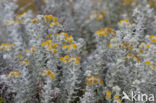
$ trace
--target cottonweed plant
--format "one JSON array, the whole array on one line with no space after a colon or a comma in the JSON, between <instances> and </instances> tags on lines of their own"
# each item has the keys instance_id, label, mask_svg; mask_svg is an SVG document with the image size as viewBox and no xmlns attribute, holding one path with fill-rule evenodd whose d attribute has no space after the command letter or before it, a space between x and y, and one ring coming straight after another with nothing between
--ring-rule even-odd
<instances>
[{"instance_id":1,"label":"cottonweed plant","mask_svg":"<svg viewBox=\"0 0 156 103\"><path fill-rule=\"evenodd\" d=\"M35 14L30 11L20 13L16 11L18 7L16 0L11 1L9 0L2 0L0 3L0 12L4 15L0 15L0 24L1 28L0 37L3 33L5 39L0 41L0 58L3 63L3 68L0 63L0 89L2 84L4 85L0 92L0 102L9 103L133 103L143 103L145 102L150 103L150 101L134 101L123 99L123 92L129 95L133 90L136 94L143 93L152 94L156 93L155 89L156 83L156 58L155 54L156 48L156 36L155 32L156 22L154 1L150 0L69 0L45 0L45 9L40 11L40 14ZM128 10L124 9L128 7ZM152 99L156 99L154 96Z\"/></svg>"},{"instance_id":2,"label":"cottonweed plant","mask_svg":"<svg viewBox=\"0 0 156 103\"><path fill-rule=\"evenodd\" d=\"M72 101L74 96L72 95L75 93L76 85L81 82L78 79L81 71L80 70L80 62L81 58L79 56L80 49L83 47L83 40L79 38L78 42L74 41L73 37L69 35L65 32L63 32L63 28L60 22L57 21L58 18L51 15L39 15L33 18L28 18L21 20L21 24L27 25L25 29L27 34L27 38L29 41L21 50L17 50L15 54L12 54L15 52L16 48L20 48L20 45L18 45L7 43L1 43L1 49L3 52L7 51L11 58L16 62L16 66L13 68L18 68L18 71L12 71L8 74L4 75L3 76L4 81L17 93L15 97L15 102L20 103L25 102L31 102L35 101L34 96L38 95L42 97L41 103L47 103L51 102L55 100L56 101L57 96L61 96L58 100L63 102L65 99L67 103L68 102ZM60 91L61 95L55 93L55 90ZM41 89L41 93L39 95L37 91ZM51 98L51 96L54 97L56 98ZM16 79L16 81L13 80ZM9 25L11 24L6 24Z\"/></svg>"}]
</instances>

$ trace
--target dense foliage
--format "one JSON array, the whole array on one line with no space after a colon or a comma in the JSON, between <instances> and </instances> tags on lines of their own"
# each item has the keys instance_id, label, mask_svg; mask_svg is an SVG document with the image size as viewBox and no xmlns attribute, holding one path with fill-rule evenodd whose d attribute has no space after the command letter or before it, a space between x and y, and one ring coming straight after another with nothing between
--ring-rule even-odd
<instances>
[{"instance_id":1,"label":"dense foliage","mask_svg":"<svg viewBox=\"0 0 156 103\"><path fill-rule=\"evenodd\" d=\"M30 1L24 6L19 5L19 1L15 0L0 0L0 103L155 103L156 99L156 37L156 1L152 0L42 0L34 0L36 3ZM155 96L146 101L146 97L142 100L138 99L134 101L133 100L123 99L123 92L130 95L130 91L135 91L136 94L144 93L149 94L154 94Z\"/></svg>"}]
</instances>

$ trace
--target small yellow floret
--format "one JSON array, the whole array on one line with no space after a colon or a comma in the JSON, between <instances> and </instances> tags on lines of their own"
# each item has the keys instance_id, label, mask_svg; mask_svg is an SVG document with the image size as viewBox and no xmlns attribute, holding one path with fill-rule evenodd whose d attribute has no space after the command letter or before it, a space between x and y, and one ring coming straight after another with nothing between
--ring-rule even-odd
<instances>
[{"instance_id":1,"label":"small yellow floret","mask_svg":"<svg viewBox=\"0 0 156 103\"><path fill-rule=\"evenodd\" d=\"M154 69L156 68L155 66L151 66L153 70Z\"/></svg>"},{"instance_id":2,"label":"small yellow floret","mask_svg":"<svg viewBox=\"0 0 156 103\"><path fill-rule=\"evenodd\" d=\"M50 75L51 74L51 70L47 70L47 75Z\"/></svg>"},{"instance_id":3,"label":"small yellow floret","mask_svg":"<svg viewBox=\"0 0 156 103\"><path fill-rule=\"evenodd\" d=\"M54 79L55 78L55 74L53 73L52 73L49 75L51 79Z\"/></svg>"},{"instance_id":4,"label":"small yellow floret","mask_svg":"<svg viewBox=\"0 0 156 103\"><path fill-rule=\"evenodd\" d=\"M57 53L57 49L53 49L53 53Z\"/></svg>"},{"instance_id":5,"label":"small yellow floret","mask_svg":"<svg viewBox=\"0 0 156 103\"><path fill-rule=\"evenodd\" d=\"M19 59L23 58L22 57L22 54L18 54Z\"/></svg>"},{"instance_id":6,"label":"small yellow floret","mask_svg":"<svg viewBox=\"0 0 156 103\"><path fill-rule=\"evenodd\" d=\"M72 47L75 49L77 49L77 45L76 44L72 44Z\"/></svg>"},{"instance_id":7,"label":"small yellow floret","mask_svg":"<svg viewBox=\"0 0 156 103\"><path fill-rule=\"evenodd\" d=\"M92 80L88 80L87 83L87 85L92 85Z\"/></svg>"},{"instance_id":8,"label":"small yellow floret","mask_svg":"<svg viewBox=\"0 0 156 103\"><path fill-rule=\"evenodd\" d=\"M43 76L47 75L46 74L46 72L44 71L40 74Z\"/></svg>"},{"instance_id":9,"label":"small yellow floret","mask_svg":"<svg viewBox=\"0 0 156 103\"><path fill-rule=\"evenodd\" d=\"M32 21L32 23L36 24L37 22L36 18L33 18Z\"/></svg>"},{"instance_id":10,"label":"small yellow floret","mask_svg":"<svg viewBox=\"0 0 156 103\"><path fill-rule=\"evenodd\" d=\"M111 98L111 91L107 91L106 94L106 98L109 98L107 99Z\"/></svg>"},{"instance_id":11,"label":"small yellow floret","mask_svg":"<svg viewBox=\"0 0 156 103\"><path fill-rule=\"evenodd\" d=\"M15 76L15 72L13 71L11 72L10 73L9 75L12 77Z\"/></svg>"},{"instance_id":12,"label":"small yellow floret","mask_svg":"<svg viewBox=\"0 0 156 103\"><path fill-rule=\"evenodd\" d=\"M114 97L115 100L118 100L119 99L119 95L117 93Z\"/></svg>"},{"instance_id":13,"label":"small yellow floret","mask_svg":"<svg viewBox=\"0 0 156 103\"><path fill-rule=\"evenodd\" d=\"M151 47L151 44L149 44L145 45L149 48Z\"/></svg>"},{"instance_id":14,"label":"small yellow floret","mask_svg":"<svg viewBox=\"0 0 156 103\"><path fill-rule=\"evenodd\" d=\"M128 23L130 21L127 19L123 20Z\"/></svg>"},{"instance_id":15,"label":"small yellow floret","mask_svg":"<svg viewBox=\"0 0 156 103\"><path fill-rule=\"evenodd\" d=\"M111 42L108 46L110 49L112 44L111 45Z\"/></svg>"},{"instance_id":16,"label":"small yellow floret","mask_svg":"<svg viewBox=\"0 0 156 103\"><path fill-rule=\"evenodd\" d=\"M147 65L150 65L150 61L145 61L146 66Z\"/></svg>"},{"instance_id":17,"label":"small yellow floret","mask_svg":"<svg viewBox=\"0 0 156 103\"><path fill-rule=\"evenodd\" d=\"M152 39L152 42L156 42L156 39Z\"/></svg>"},{"instance_id":18,"label":"small yellow floret","mask_svg":"<svg viewBox=\"0 0 156 103\"><path fill-rule=\"evenodd\" d=\"M104 85L103 81L101 79L99 83L100 85Z\"/></svg>"},{"instance_id":19,"label":"small yellow floret","mask_svg":"<svg viewBox=\"0 0 156 103\"><path fill-rule=\"evenodd\" d=\"M16 77L20 77L21 76L20 72L16 72Z\"/></svg>"}]
</instances>

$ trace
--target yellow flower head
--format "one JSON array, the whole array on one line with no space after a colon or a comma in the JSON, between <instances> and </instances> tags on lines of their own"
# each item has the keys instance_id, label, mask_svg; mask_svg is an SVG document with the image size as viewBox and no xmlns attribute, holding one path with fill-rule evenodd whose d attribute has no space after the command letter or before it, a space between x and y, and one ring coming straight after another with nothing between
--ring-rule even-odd
<instances>
[{"instance_id":1,"label":"yellow flower head","mask_svg":"<svg viewBox=\"0 0 156 103\"><path fill-rule=\"evenodd\" d=\"M112 44L111 45L111 42L108 46L110 49Z\"/></svg>"},{"instance_id":2,"label":"yellow flower head","mask_svg":"<svg viewBox=\"0 0 156 103\"><path fill-rule=\"evenodd\" d=\"M104 16L101 14L96 14L96 18L99 22L100 21L102 20Z\"/></svg>"},{"instance_id":3,"label":"yellow flower head","mask_svg":"<svg viewBox=\"0 0 156 103\"><path fill-rule=\"evenodd\" d=\"M32 21L32 23L36 24L37 22L36 18L33 18Z\"/></svg>"},{"instance_id":4,"label":"yellow flower head","mask_svg":"<svg viewBox=\"0 0 156 103\"><path fill-rule=\"evenodd\" d=\"M63 49L67 48L67 45L63 45L62 48Z\"/></svg>"},{"instance_id":5,"label":"yellow flower head","mask_svg":"<svg viewBox=\"0 0 156 103\"><path fill-rule=\"evenodd\" d=\"M92 85L92 80L88 80L87 83L87 85Z\"/></svg>"},{"instance_id":6,"label":"yellow flower head","mask_svg":"<svg viewBox=\"0 0 156 103\"><path fill-rule=\"evenodd\" d=\"M47 75L49 75L53 72L50 70L45 71L47 72Z\"/></svg>"},{"instance_id":7,"label":"yellow flower head","mask_svg":"<svg viewBox=\"0 0 156 103\"><path fill-rule=\"evenodd\" d=\"M77 45L76 44L72 44L72 47L75 49L77 49Z\"/></svg>"},{"instance_id":8,"label":"yellow flower head","mask_svg":"<svg viewBox=\"0 0 156 103\"><path fill-rule=\"evenodd\" d=\"M106 98L109 98L107 99L111 98L111 91L107 91L106 94Z\"/></svg>"},{"instance_id":9,"label":"yellow flower head","mask_svg":"<svg viewBox=\"0 0 156 103\"><path fill-rule=\"evenodd\" d=\"M9 25L14 23L14 21L12 20L8 21L7 20L6 24Z\"/></svg>"},{"instance_id":10,"label":"yellow flower head","mask_svg":"<svg viewBox=\"0 0 156 103\"><path fill-rule=\"evenodd\" d=\"M22 58L22 54L18 54L18 58L21 59Z\"/></svg>"},{"instance_id":11,"label":"yellow flower head","mask_svg":"<svg viewBox=\"0 0 156 103\"><path fill-rule=\"evenodd\" d=\"M149 48L151 47L151 44L149 44L145 45Z\"/></svg>"},{"instance_id":12,"label":"yellow flower head","mask_svg":"<svg viewBox=\"0 0 156 103\"><path fill-rule=\"evenodd\" d=\"M57 22L58 18L57 17L53 17L53 21Z\"/></svg>"},{"instance_id":13,"label":"yellow flower head","mask_svg":"<svg viewBox=\"0 0 156 103\"><path fill-rule=\"evenodd\" d=\"M97 84L98 82L97 78L96 80L95 78L93 81L94 84Z\"/></svg>"},{"instance_id":14,"label":"yellow flower head","mask_svg":"<svg viewBox=\"0 0 156 103\"><path fill-rule=\"evenodd\" d=\"M10 72L9 76L14 77L15 76L15 72L13 71L11 72Z\"/></svg>"},{"instance_id":15,"label":"yellow flower head","mask_svg":"<svg viewBox=\"0 0 156 103\"><path fill-rule=\"evenodd\" d=\"M74 64L78 65L80 62L80 57L76 57L75 63Z\"/></svg>"},{"instance_id":16,"label":"yellow flower head","mask_svg":"<svg viewBox=\"0 0 156 103\"><path fill-rule=\"evenodd\" d=\"M9 77L20 77L21 76L20 72L16 71L11 71L10 73L6 75L7 79Z\"/></svg>"},{"instance_id":17,"label":"yellow flower head","mask_svg":"<svg viewBox=\"0 0 156 103\"><path fill-rule=\"evenodd\" d=\"M49 34L45 37L48 38L49 38L53 35L51 34Z\"/></svg>"},{"instance_id":18,"label":"yellow flower head","mask_svg":"<svg viewBox=\"0 0 156 103\"><path fill-rule=\"evenodd\" d=\"M119 99L119 95L117 93L114 97L115 100L118 100Z\"/></svg>"},{"instance_id":19,"label":"yellow flower head","mask_svg":"<svg viewBox=\"0 0 156 103\"><path fill-rule=\"evenodd\" d=\"M48 76L52 79L56 78L55 77L55 75L56 74L52 73Z\"/></svg>"},{"instance_id":20,"label":"yellow flower head","mask_svg":"<svg viewBox=\"0 0 156 103\"><path fill-rule=\"evenodd\" d=\"M156 39L152 39L152 42L156 42Z\"/></svg>"},{"instance_id":21,"label":"yellow flower head","mask_svg":"<svg viewBox=\"0 0 156 103\"><path fill-rule=\"evenodd\" d=\"M87 82L87 86L88 85L96 84L103 85L103 81L101 80L100 80L99 76L88 76Z\"/></svg>"},{"instance_id":22,"label":"yellow flower head","mask_svg":"<svg viewBox=\"0 0 156 103\"><path fill-rule=\"evenodd\" d=\"M101 79L99 83L100 85L104 85L103 81Z\"/></svg>"},{"instance_id":23,"label":"yellow flower head","mask_svg":"<svg viewBox=\"0 0 156 103\"><path fill-rule=\"evenodd\" d=\"M123 20L128 23L130 21L127 19Z\"/></svg>"},{"instance_id":24,"label":"yellow flower head","mask_svg":"<svg viewBox=\"0 0 156 103\"><path fill-rule=\"evenodd\" d=\"M44 71L40 74L43 76L47 75L46 74L46 72Z\"/></svg>"},{"instance_id":25,"label":"yellow flower head","mask_svg":"<svg viewBox=\"0 0 156 103\"><path fill-rule=\"evenodd\" d=\"M103 28L97 31L96 30L96 34L100 37L102 37L102 35L106 35L105 36L111 33L112 34L116 34L116 31L108 27L104 28Z\"/></svg>"},{"instance_id":26,"label":"yellow flower head","mask_svg":"<svg viewBox=\"0 0 156 103\"><path fill-rule=\"evenodd\" d=\"M154 69L156 68L156 67L152 65L151 68Z\"/></svg>"},{"instance_id":27,"label":"yellow flower head","mask_svg":"<svg viewBox=\"0 0 156 103\"><path fill-rule=\"evenodd\" d=\"M16 72L15 71L16 77L20 77L21 76L20 72Z\"/></svg>"},{"instance_id":28,"label":"yellow flower head","mask_svg":"<svg viewBox=\"0 0 156 103\"><path fill-rule=\"evenodd\" d=\"M53 53L57 53L57 49L53 49Z\"/></svg>"},{"instance_id":29,"label":"yellow flower head","mask_svg":"<svg viewBox=\"0 0 156 103\"><path fill-rule=\"evenodd\" d=\"M125 20L120 20L119 24L122 25L124 23L129 23L129 20L127 19L123 19Z\"/></svg>"},{"instance_id":30,"label":"yellow flower head","mask_svg":"<svg viewBox=\"0 0 156 103\"><path fill-rule=\"evenodd\" d=\"M69 55L65 55L64 58L69 58Z\"/></svg>"},{"instance_id":31,"label":"yellow flower head","mask_svg":"<svg viewBox=\"0 0 156 103\"><path fill-rule=\"evenodd\" d=\"M53 16L51 15L45 15L44 18L45 16L45 21L48 23L52 20Z\"/></svg>"},{"instance_id":32,"label":"yellow flower head","mask_svg":"<svg viewBox=\"0 0 156 103\"><path fill-rule=\"evenodd\" d=\"M21 24L21 20L20 21L19 19L15 21L19 24Z\"/></svg>"},{"instance_id":33,"label":"yellow flower head","mask_svg":"<svg viewBox=\"0 0 156 103\"><path fill-rule=\"evenodd\" d=\"M156 37L156 35L150 35L149 38L151 39Z\"/></svg>"},{"instance_id":34,"label":"yellow flower head","mask_svg":"<svg viewBox=\"0 0 156 103\"><path fill-rule=\"evenodd\" d=\"M123 101L120 99L118 99L118 102L121 103Z\"/></svg>"},{"instance_id":35,"label":"yellow flower head","mask_svg":"<svg viewBox=\"0 0 156 103\"><path fill-rule=\"evenodd\" d=\"M41 73L42 76L46 76L46 75L50 77L52 79L56 78L55 77L55 74L49 69L45 70Z\"/></svg>"},{"instance_id":36,"label":"yellow flower head","mask_svg":"<svg viewBox=\"0 0 156 103\"><path fill-rule=\"evenodd\" d=\"M62 61L64 60L64 57L62 57L58 58Z\"/></svg>"},{"instance_id":37,"label":"yellow flower head","mask_svg":"<svg viewBox=\"0 0 156 103\"><path fill-rule=\"evenodd\" d=\"M146 66L147 65L150 65L150 61L145 61Z\"/></svg>"}]
</instances>

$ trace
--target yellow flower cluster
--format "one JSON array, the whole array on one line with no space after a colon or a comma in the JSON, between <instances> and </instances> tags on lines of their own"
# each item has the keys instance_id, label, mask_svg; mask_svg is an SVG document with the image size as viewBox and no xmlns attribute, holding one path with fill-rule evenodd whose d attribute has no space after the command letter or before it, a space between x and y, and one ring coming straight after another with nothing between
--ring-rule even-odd
<instances>
[{"instance_id":1,"label":"yellow flower cluster","mask_svg":"<svg viewBox=\"0 0 156 103\"><path fill-rule=\"evenodd\" d=\"M18 20L9 20L5 23L8 25L10 25L16 23L21 24L21 20L17 19Z\"/></svg>"},{"instance_id":2,"label":"yellow flower cluster","mask_svg":"<svg viewBox=\"0 0 156 103\"><path fill-rule=\"evenodd\" d=\"M19 59L22 59L22 54L18 53L20 54L17 55Z\"/></svg>"},{"instance_id":3,"label":"yellow flower cluster","mask_svg":"<svg viewBox=\"0 0 156 103\"><path fill-rule=\"evenodd\" d=\"M40 74L43 76L47 75L48 76L52 79L56 78L55 77L55 74L49 69L45 70Z\"/></svg>"},{"instance_id":4,"label":"yellow flower cluster","mask_svg":"<svg viewBox=\"0 0 156 103\"><path fill-rule=\"evenodd\" d=\"M111 91L107 91L106 93L106 97L107 99L111 98Z\"/></svg>"},{"instance_id":5,"label":"yellow flower cluster","mask_svg":"<svg viewBox=\"0 0 156 103\"><path fill-rule=\"evenodd\" d=\"M50 38L52 35L53 34L49 34L45 36L47 37L45 38Z\"/></svg>"},{"instance_id":6,"label":"yellow flower cluster","mask_svg":"<svg viewBox=\"0 0 156 103\"><path fill-rule=\"evenodd\" d=\"M37 23L37 19L35 18L36 17L32 18L32 23L36 24Z\"/></svg>"},{"instance_id":7,"label":"yellow flower cluster","mask_svg":"<svg viewBox=\"0 0 156 103\"><path fill-rule=\"evenodd\" d=\"M50 22L50 27L53 27L55 25L60 25L62 23L58 22L52 22L51 24Z\"/></svg>"},{"instance_id":8,"label":"yellow flower cluster","mask_svg":"<svg viewBox=\"0 0 156 103\"><path fill-rule=\"evenodd\" d=\"M47 49L45 50L52 51L53 53L57 53L57 49L56 48L58 45L58 43L56 43L52 44L52 40L46 40L46 41L41 43L41 46L45 48Z\"/></svg>"},{"instance_id":9,"label":"yellow flower cluster","mask_svg":"<svg viewBox=\"0 0 156 103\"><path fill-rule=\"evenodd\" d=\"M133 0L123 0L122 3L124 5L129 5L133 2L135 1Z\"/></svg>"},{"instance_id":10,"label":"yellow flower cluster","mask_svg":"<svg viewBox=\"0 0 156 103\"><path fill-rule=\"evenodd\" d=\"M35 53L36 52L36 48L37 47L33 46L29 49L26 49L25 52L28 53Z\"/></svg>"},{"instance_id":11,"label":"yellow flower cluster","mask_svg":"<svg viewBox=\"0 0 156 103\"><path fill-rule=\"evenodd\" d=\"M99 21L100 21L104 18L105 14L105 10L103 10L99 13L91 13L88 18L90 19L95 18Z\"/></svg>"},{"instance_id":12,"label":"yellow flower cluster","mask_svg":"<svg viewBox=\"0 0 156 103\"><path fill-rule=\"evenodd\" d=\"M15 44L3 43L0 45L0 50L3 50L10 51L14 46L15 48Z\"/></svg>"},{"instance_id":13,"label":"yellow flower cluster","mask_svg":"<svg viewBox=\"0 0 156 103\"><path fill-rule=\"evenodd\" d=\"M119 98L121 97L117 94L114 95L114 100L117 101L119 102L117 103L121 103L123 101ZM109 99L111 98L111 91L107 91L106 94L106 98Z\"/></svg>"},{"instance_id":14,"label":"yellow flower cluster","mask_svg":"<svg viewBox=\"0 0 156 103\"><path fill-rule=\"evenodd\" d=\"M125 60L128 61L130 59L136 60L138 62L142 61L141 60L141 59L137 54L133 54L130 52L132 52L134 47L132 47L134 46L129 44L129 43L122 42L118 47L122 49L123 48L130 51L129 52L127 55L127 57L125 57ZM140 49L140 53L143 53L143 51L144 50ZM148 47L150 46L148 45L147 45Z\"/></svg>"},{"instance_id":15,"label":"yellow flower cluster","mask_svg":"<svg viewBox=\"0 0 156 103\"><path fill-rule=\"evenodd\" d=\"M140 49L144 49L152 47L151 46L151 44L145 44L143 41L139 46Z\"/></svg>"},{"instance_id":16,"label":"yellow flower cluster","mask_svg":"<svg viewBox=\"0 0 156 103\"><path fill-rule=\"evenodd\" d=\"M67 55L66 55L63 57L58 58L63 62L65 63L69 62L74 61L74 64L77 65L80 63L80 57L73 57L75 56L70 57Z\"/></svg>"},{"instance_id":17,"label":"yellow flower cluster","mask_svg":"<svg viewBox=\"0 0 156 103\"><path fill-rule=\"evenodd\" d=\"M46 23L50 23L49 26L51 27L55 25L60 25L61 23L57 21L58 19L58 18L52 15L44 15L44 19ZM35 18L32 18L32 23L36 24L37 22L37 18L33 17Z\"/></svg>"},{"instance_id":18,"label":"yellow flower cluster","mask_svg":"<svg viewBox=\"0 0 156 103\"><path fill-rule=\"evenodd\" d=\"M145 61L145 64L149 66L153 69L155 69L156 67L153 65L152 65L150 61Z\"/></svg>"},{"instance_id":19,"label":"yellow flower cluster","mask_svg":"<svg viewBox=\"0 0 156 103\"><path fill-rule=\"evenodd\" d=\"M101 79L97 76L88 76L87 83L87 85L91 85L96 84L103 85L104 84L102 80L99 80Z\"/></svg>"},{"instance_id":20,"label":"yellow flower cluster","mask_svg":"<svg viewBox=\"0 0 156 103\"><path fill-rule=\"evenodd\" d=\"M72 41L74 41L72 36L70 34L68 37L68 33L63 32L59 33L56 33L53 35L58 36L57 39L59 42L62 37L63 37L65 41L65 42L72 43L74 42ZM60 36L60 37L59 38L59 36Z\"/></svg>"},{"instance_id":21,"label":"yellow flower cluster","mask_svg":"<svg viewBox=\"0 0 156 103\"><path fill-rule=\"evenodd\" d=\"M151 42L156 42L156 35L150 35L149 38L153 41Z\"/></svg>"},{"instance_id":22,"label":"yellow flower cluster","mask_svg":"<svg viewBox=\"0 0 156 103\"><path fill-rule=\"evenodd\" d=\"M65 42L72 43L73 41L73 37L71 36L66 35L64 39L67 41Z\"/></svg>"},{"instance_id":23,"label":"yellow flower cluster","mask_svg":"<svg viewBox=\"0 0 156 103\"><path fill-rule=\"evenodd\" d=\"M21 22L20 18L27 15L27 13L25 12L21 14L19 14L17 15L15 19L16 20L10 20L6 21L6 24L8 25L15 24L13 23L21 24Z\"/></svg>"},{"instance_id":24,"label":"yellow flower cluster","mask_svg":"<svg viewBox=\"0 0 156 103\"><path fill-rule=\"evenodd\" d=\"M129 53L125 59L127 61L130 59L136 60L138 62L142 61L141 60L141 58L136 54Z\"/></svg>"},{"instance_id":25,"label":"yellow flower cluster","mask_svg":"<svg viewBox=\"0 0 156 103\"><path fill-rule=\"evenodd\" d=\"M10 73L6 75L7 78L12 77L20 77L21 76L20 72L16 71L11 71Z\"/></svg>"},{"instance_id":26,"label":"yellow flower cluster","mask_svg":"<svg viewBox=\"0 0 156 103\"><path fill-rule=\"evenodd\" d=\"M9 20L5 23L8 25L13 24L15 22L13 20Z\"/></svg>"},{"instance_id":27,"label":"yellow flower cluster","mask_svg":"<svg viewBox=\"0 0 156 103\"><path fill-rule=\"evenodd\" d=\"M133 45L131 45L128 43L122 42L119 46L119 48L125 48L129 50L133 50L134 46L133 48Z\"/></svg>"},{"instance_id":28,"label":"yellow flower cluster","mask_svg":"<svg viewBox=\"0 0 156 103\"><path fill-rule=\"evenodd\" d=\"M96 30L96 34L100 37L102 37L104 34L105 36L109 34L114 34L115 36L116 32L116 31L108 27L104 28L103 28L97 31Z\"/></svg>"},{"instance_id":29,"label":"yellow flower cluster","mask_svg":"<svg viewBox=\"0 0 156 103\"><path fill-rule=\"evenodd\" d=\"M114 99L120 103L121 103L121 100L119 95L117 94L115 94Z\"/></svg>"},{"instance_id":30,"label":"yellow flower cluster","mask_svg":"<svg viewBox=\"0 0 156 103\"><path fill-rule=\"evenodd\" d=\"M123 19L125 20L120 20L119 24L121 25L125 23L129 23L129 20L127 19Z\"/></svg>"},{"instance_id":31,"label":"yellow flower cluster","mask_svg":"<svg viewBox=\"0 0 156 103\"><path fill-rule=\"evenodd\" d=\"M57 17L54 17L53 15L46 15L44 16L46 23L50 23L50 27L54 26L54 25L60 25L61 23L57 21L58 19ZM51 23L50 22L51 22Z\"/></svg>"},{"instance_id":32,"label":"yellow flower cluster","mask_svg":"<svg viewBox=\"0 0 156 103\"><path fill-rule=\"evenodd\" d=\"M27 15L27 12L25 12L18 14L16 17L16 18L20 18Z\"/></svg>"},{"instance_id":33,"label":"yellow flower cluster","mask_svg":"<svg viewBox=\"0 0 156 103\"><path fill-rule=\"evenodd\" d=\"M31 62L25 59L24 61L20 61L20 65L30 65L31 63Z\"/></svg>"},{"instance_id":34,"label":"yellow flower cluster","mask_svg":"<svg viewBox=\"0 0 156 103\"><path fill-rule=\"evenodd\" d=\"M58 18L57 20L57 17L55 17L52 15L45 15L44 17L46 22L48 23L52 21L53 22L57 22Z\"/></svg>"},{"instance_id":35,"label":"yellow flower cluster","mask_svg":"<svg viewBox=\"0 0 156 103\"><path fill-rule=\"evenodd\" d=\"M62 49L72 50L70 49L77 49L77 45L75 44L71 44L69 45L64 45L63 44Z\"/></svg>"},{"instance_id":36,"label":"yellow flower cluster","mask_svg":"<svg viewBox=\"0 0 156 103\"><path fill-rule=\"evenodd\" d=\"M120 42L120 38L117 38L115 37L110 40L110 44L107 46L110 48L114 48L118 47L118 46Z\"/></svg>"},{"instance_id":37,"label":"yellow flower cluster","mask_svg":"<svg viewBox=\"0 0 156 103\"><path fill-rule=\"evenodd\" d=\"M148 0L149 5L152 7L156 8L156 1L154 0Z\"/></svg>"}]
</instances>

